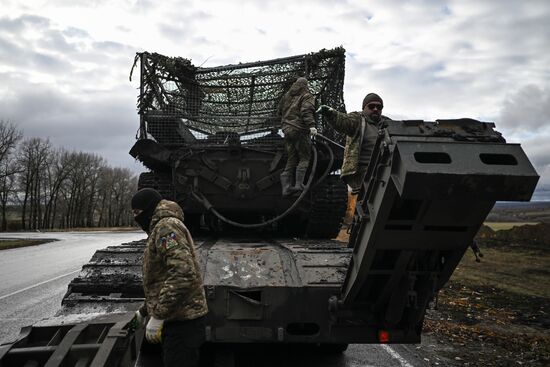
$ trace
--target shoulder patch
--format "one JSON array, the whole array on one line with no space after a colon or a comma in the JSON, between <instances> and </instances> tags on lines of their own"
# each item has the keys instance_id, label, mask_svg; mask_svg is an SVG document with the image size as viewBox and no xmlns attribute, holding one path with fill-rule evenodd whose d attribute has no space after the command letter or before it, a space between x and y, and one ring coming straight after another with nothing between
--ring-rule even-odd
<instances>
[{"instance_id":1,"label":"shoulder patch","mask_svg":"<svg viewBox=\"0 0 550 367\"><path fill-rule=\"evenodd\" d=\"M170 233L166 235L159 238L159 246L167 250L168 250L178 245L178 241L177 236L175 232L170 232Z\"/></svg>"}]
</instances>

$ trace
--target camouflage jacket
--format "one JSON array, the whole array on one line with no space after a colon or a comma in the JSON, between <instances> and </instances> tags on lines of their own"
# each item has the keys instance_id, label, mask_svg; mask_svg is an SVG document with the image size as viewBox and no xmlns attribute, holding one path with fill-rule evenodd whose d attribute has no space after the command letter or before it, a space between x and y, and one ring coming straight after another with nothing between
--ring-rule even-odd
<instances>
[{"instance_id":1,"label":"camouflage jacket","mask_svg":"<svg viewBox=\"0 0 550 367\"><path fill-rule=\"evenodd\" d=\"M147 313L159 319L168 320L185 320L194 319L206 314L208 310L199 265L190 233L183 223L183 212L177 203L163 199L155 209L150 226L151 230L144 253L143 266L143 284Z\"/></svg>"},{"instance_id":2,"label":"camouflage jacket","mask_svg":"<svg viewBox=\"0 0 550 367\"><path fill-rule=\"evenodd\" d=\"M391 119L381 115L381 121L377 123L365 117L362 112L353 112L346 114L333 110L326 115L328 121L333 127L337 131L347 136L341 173L341 177L351 188L355 194L360 189L367 170L367 166L359 167L359 161L364 134L366 133L367 146L366 150L372 153L378 134L379 127Z\"/></svg>"},{"instance_id":3,"label":"camouflage jacket","mask_svg":"<svg viewBox=\"0 0 550 367\"><path fill-rule=\"evenodd\" d=\"M282 98L279 104L278 111L281 118L282 127L283 131L289 128L297 129L305 132L309 132L309 128L315 126L315 100L313 96L307 89L307 84L302 84L295 82Z\"/></svg>"}]
</instances>

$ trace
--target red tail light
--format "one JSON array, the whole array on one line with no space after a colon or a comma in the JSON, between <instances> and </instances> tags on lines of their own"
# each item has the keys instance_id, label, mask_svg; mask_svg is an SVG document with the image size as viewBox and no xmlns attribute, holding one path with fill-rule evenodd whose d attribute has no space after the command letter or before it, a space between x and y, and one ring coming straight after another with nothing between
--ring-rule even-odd
<instances>
[{"instance_id":1,"label":"red tail light","mask_svg":"<svg viewBox=\"0 0 550 367\"><path fill-rule=\"evenodd\" d=\"M380 330L378 334L378 338L380 343L388 343L390 339L390 336L388 331L384 330Z\"/></svg>"}]
</instances>

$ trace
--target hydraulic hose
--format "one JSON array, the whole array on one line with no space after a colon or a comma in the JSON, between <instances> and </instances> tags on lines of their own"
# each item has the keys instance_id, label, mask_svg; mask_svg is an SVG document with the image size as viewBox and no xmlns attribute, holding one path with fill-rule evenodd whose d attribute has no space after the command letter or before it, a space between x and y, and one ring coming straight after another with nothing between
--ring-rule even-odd
<instances>
[{"instance_id":1,"label":"hydraulic hose","mask_svg":"<svg viewBox=\"0 0 550 367\"><path fill-rule=\"evenodd\" d=\"M321 176L313 185L310 189L314 189L316 187L327 177L331 170L334 160L334 154L331 148L325 143L320 141L316 141L314 142L319 143L323 145L327 150L329 154L329 163L326 169Z\"/></svg>"},{"instance_id":2,"label":"hydraulic hose","mask_svg":"<svg viewBox=\"0 0 550 367\"><path fill-rule=\"evenodd\" d=\"M304 199L312 184L314 175L317 167L317 157L318 153L316 148L312 145L313 155L313 161L311 171L307 183L299 196L290 207L281 214L276 217L269 220L257 223L249 224L236 222L227 218L217 211L201 193L191 192L194 198L204 206L206 210L212 212L217 218L226 223L240 228L253 229L265 227L282 219L292 212L303 199Z\"/></svg>"}]
</instances>

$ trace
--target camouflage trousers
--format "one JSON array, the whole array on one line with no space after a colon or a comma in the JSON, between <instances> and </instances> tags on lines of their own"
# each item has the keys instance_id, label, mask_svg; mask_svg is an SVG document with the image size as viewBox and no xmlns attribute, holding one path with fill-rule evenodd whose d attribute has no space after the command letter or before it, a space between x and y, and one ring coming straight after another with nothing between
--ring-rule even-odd
<instances>
[{"instance_id":1,"label":"camouflage trousers","mask_svg":"<svg viewBox=\"0 0 550 367\"><path fill-rule=\"evenodd\" d=\"M285 146L288 158L286 164L284 171L288 171L293 174L296 168L305 170L308 168L311 155L311 142L308 131L303 131L296 129L289 128L284 130L284 138Z\"/></svg>"}]
</instances>

